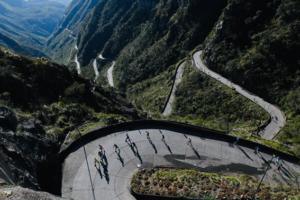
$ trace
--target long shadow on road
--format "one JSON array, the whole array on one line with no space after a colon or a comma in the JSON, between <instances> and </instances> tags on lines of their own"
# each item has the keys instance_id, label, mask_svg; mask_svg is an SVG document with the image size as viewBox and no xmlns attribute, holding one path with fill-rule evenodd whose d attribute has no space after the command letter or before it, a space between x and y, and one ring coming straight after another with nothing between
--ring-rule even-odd
<instances>
[{"instance_id":1,"label":"long shadow on road","mask_svg":"<svg viewBox=\"0 0 300 200\"><path fill-rule=\"evenodd\" d=\"M254 160L243 150L240 146L236 145L238 149L240 149L246 156L246 157L252 161Z\"/></svg>"},{"instance_id":2,"label":"long shadow on road","mask_svg":"<svg viewBox=\"0 0 300 200\"><path fill-rule=\"evenodd\" d=\"M167 148L170 153L173 154L170 147L169 146L165 141L163 141Z\"/></svg>"},{"instance_id":3,"label":"long shadow on road","mask_svg":"<svg viewBox=\"0 0 300 200\"><path fill-rule=\"evenodd\" d=\"M157 154L157 150L151 139L148 139L149 142L152 146L155 151L155 154Z\"/></svg>"}]
</instances>

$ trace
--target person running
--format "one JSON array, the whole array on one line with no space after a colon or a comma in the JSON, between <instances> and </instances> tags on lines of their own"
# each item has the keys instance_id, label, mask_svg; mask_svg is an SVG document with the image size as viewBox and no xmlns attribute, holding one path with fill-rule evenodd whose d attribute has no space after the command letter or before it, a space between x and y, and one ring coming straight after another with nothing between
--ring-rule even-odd
<instances>
[{"instance_id":1,"label":"person running","mask_svg":"<svg viewBox=\"0 0 300 200\"><path fill-rule=\"evenodd\" d=\"M127 142L128 139L130 143L131 142L130 139L129 135L127 133L126 136L125 142Z\"/></svg>"},{"instance_id":2,"label":"person running","mask_svg":"<svg viewBox=\"0 0 300 200\"><path fill-rule=\"evenodd\" d=\"M98 154L101 160L103 159L103 155L102 152L99 151Z\"/></svg>"},{"instance_id":3,"label":"person running","mask_svg":"<svg viewBox=\"0 0 300 200\"><path fill-rule=\"evenodd\" d=\"M150 139L149 132L147 131L146 130L147 134L147 139Z\"/></svg>"},{"instance_id":4,"label":"person running","mask_svg":"<svg viewBox=\"0 0 300 200\"><path fill-rule=\"evenodd\" d=\"M239 137L237 137L235 142L232 144L236 145L239 141Z\"/></svg>"},{"instance_id":5,"label":"person running","mask_svg":"<svg viewBox=\"0 0 300 200\"><path fill-rule=\"evenodd\" d=\"M278 165L278 167L272 171L276 171L276 169L279 173L280 174L281 165Z\"/></svg>"},{"instance_id":6,"label":"person running","mask_svg":"<svg viewBox=\"0 0 300 200\"><path fill-rule=\"evenodd\" d=\"M256 147L254 153L258 154L259 152L259 147Z\"/></svg>"},{"instance_id":7,"label":"person running","mask_svg":"<svg viewBox=\"0 0 300 200\"><path fill-rule=\"evenodd\" d=\"M99 162L96 157L94 160L95 167L97 162L99 163Z\"/></svg>"},{"instance_id":8,"label":"person running","mask_svg":"<svg viewBox=\"0 0 300 200\"><path fill-rule=\"evenodd\" d=\"M117 150L120 151L119 147L115 144L114 145L115 151L117 154Z\"/></svg>"},{"instance_id":9,"label":"person running","mask_svg":"<svg viewBox=\"0 0 300 200\"><path fill-rule=\"evenodd\" d=\"M103 146L99 144L99 149L100 147L101 153L104 149Z\"/></svg>"},{"instance_id":10,"label":"person running","mask_svg":"<svg viewBox=\"0 0 300 200\"><path fill-rule=\"evenodd\" d=\"M104 162L105 161L101 160L100 161L101 166L104 166Z\"/></svg>"},{"instance_id":11,"label":"person running","mask_svg":"<svg viewBox=\"0 0 300 200\"><path fill-rule=\"evenodd\" d=\"M161 139L164 143L165 141L165 137L163 133L162 135L162 139Z\"/></svg>"},{"instance_id":12,"label":"person running","mask_svg":"<svg viewBox=\"0 0 300 200\"><path fill-rule=\"evenodd\" d=\"M279 165L279 162L281 158L280 159L279 155L276 161L276 164Z\"/></svg>"},{"instance_id":13,"label":"person running","mask_svg":"<svg viewBox=\"0 0 300 200\"><path fill-rule=\"evenodd\" d=\"M188 145L192 146L191 139L190 137L187 143L187 145Z\"/></svg>"}]
</instances>

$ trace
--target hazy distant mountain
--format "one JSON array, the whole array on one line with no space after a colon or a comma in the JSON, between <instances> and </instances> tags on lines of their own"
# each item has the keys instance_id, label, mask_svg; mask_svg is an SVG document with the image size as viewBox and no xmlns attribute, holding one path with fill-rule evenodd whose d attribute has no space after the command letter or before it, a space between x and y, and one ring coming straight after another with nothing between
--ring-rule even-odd
<instances>
[{"instance_id":1,"label":"hazy distant mountain","mask_svg":"<svg viewBox=\"0 0 300 200\"><path fill-rule=\"evenodd\" d=\"M61 18L63 17L66 6L60 3L47 0L0 0L0 31L2 35L6 37L0 37L0 45L11 48L11 42L7 44L6 40L1 39L7 37L21 45L19 46L27 46L31 48L42 49L46 38L50 36L56 26Z\"/></svg>"},{"instance_id":2,"label":"hazy distant mountain","mask_svg":"<svg viewBox=\"0 0 300 200\"><path fill-rule=\"evenodd\" d=\"M52 1L58 2L65 5L66 6L68 6L72 0L49 0Z\"/></svg>"}]
</instances>

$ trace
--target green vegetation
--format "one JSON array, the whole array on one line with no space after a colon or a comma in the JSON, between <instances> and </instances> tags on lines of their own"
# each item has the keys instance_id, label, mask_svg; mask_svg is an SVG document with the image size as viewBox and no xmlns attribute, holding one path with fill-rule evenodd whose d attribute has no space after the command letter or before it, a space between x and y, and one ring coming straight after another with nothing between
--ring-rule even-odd
<instances>
[{"instance_id":1,"label":"green vegetation","mask_svg":"<svg viewBox=\"0 0 300 200\"><path fill-rule=\"evenodd\" d=\"M227 77L236 83L258 95L264 98L271 103L278 105L287 114L287 123L276 139L286 144L293 145L292 149L299 157L300 153L299 121L300 111L299 106L300 102L299 93L300 89L300 74L299 69L300 65L298 52L300 51L300 19L300 1L292 0L281 1L277 0L250 0L231 0L228 4L215 28L205 42L204 59L209 67Z\"/></svg>"},{"instance_id":2,"label":"green vegetation","mask_svg":"<svg viewBox=\"0 0 300 200\"><path fill-rule=\"evenodd\" d=\"M176 70L177 66L173 65L165 72L159 75L154 78L145 80L140 83L135 84L128 88L127 93L128 98L135 106L137 108L141 111L146 112L150 114L156 113L158 117L163 110L165 106L173 84Z\"/></svg>"},{"instance_id":3,"label":"green vegetation","mask_svg":"<svg viewBox=\"0 0 300 200\"><path fill-rule=\"evenodd\" d=\"M74 51L74 48L77 43L73 37L77 37L77 33L81 30L83 24L90 12L101 0L75 0L71 1L68 7L65 11L65 17L61 18L61 20L48 40L46 44L46 50L49 56L54 60L61 63L66 63L71 64L75 59L69 60L70 51ZM96 55L90 59L87 63L92 59L96 59ZM99 44L99 41L95 42ZM63 59L60 58L63 57Z\"/></svg>"},{"instance_id":4,"label":"green vegetation","mask_svg":"<svg viewBox=\"0 0 300 200\"><path fill-rule=\"evenodd\" d=\"M123 94L113 88L104 88L98 85L94 85L88 80L77 74L76 70L70 71L64 66L58 64L46 59L32 59L27 57L14 54L8 52L6 53L0 50L0 105L8 107L13 110L22 121L33 118L38 120L46 129L46 137L52 137L59 141L63 141L67 133L75 129L75 127L85 123L90 125L82 127L84 135L93 126L112 124L121 121L126 121L138 117L136 112L131 104L125 99ZM18 126L18 132L22 135L23 129ZM128 108L133 110L126 112L123 111Z\"/></svg>"},{"instance_id":5,"label":"green vegetation","mask_svg":"<svg viewBox=\"0 0 300 200\"><path fill-rule=\"evenodd\" d=\"M252 199L254 192L258 186L258 182L252 177L248 175L223 175L214 173L202 172L199 170L187 169L165 168L153 167L155 168L148 168L137 171L133 176L131 182L131 187L134 192L144 195L169 196L173 197L190 198L213 199L238 199ZM296 199L300 198L299 188L293 184L288 187L283 186L281 182L277 180L277 177L274 173L275 181L275 185L269 185L264 183L260 186L260 190L256 194L256 198L264 200L282 200L288 197L291 199Z\"/></svg>"},{"instance_id":6,"label":"green vegetation","mask_svg":"<svg viewBox=\"0 0 300 200\"><path fill-rule=\"evenodd\" d=\"M177 121L183 120L189 123L227 132L231 131L232 129L242 127L247 130L252 131L254 134L258 132L261 126L268 121L268 114L264 109L226 86L215 80L191 65L190 61L185 64L183 78L180 84L178 85L175 93L176 97L173 106L173 110L170 119Z\"/></svg>"}]
</instances>

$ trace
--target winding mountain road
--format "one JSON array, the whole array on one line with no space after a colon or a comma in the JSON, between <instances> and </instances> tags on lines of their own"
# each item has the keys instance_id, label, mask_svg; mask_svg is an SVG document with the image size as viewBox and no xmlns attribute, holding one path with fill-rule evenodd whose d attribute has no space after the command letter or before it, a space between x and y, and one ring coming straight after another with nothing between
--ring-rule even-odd
<instances>
[{"instance_id":1,"label":"winding mountain road","mask_svg":"<svg viewBox=\"0 0 300 200\"><path fill-rule=\"evenodd\" d=\"M75 62L77 66L77 70L78 74L82 74L81 73L80 63L78 61L77 54L74 61Z\"/></svg>"},{"instance_id":2,"label":"winding mountain road","mask_svg":"<svg viewBox=\"0 0 300 200\"><path fill-rule=\"evenodd\" d=\"M96 81L96 80L99 76L99 74L97 66L97 60L95 59L93 63L93 67L95 72L95 77L94 81Z\"/></svg>"},{"instance_id":3,"label":"winding mountain road","mask_svg":"<svg viewBox=\"0 0 300 200\"><path fill-rule=\"evenodd\" d=\"M167 105L164 110L163 115L166 116L170 114L171 114L172 110L173 102L175 98L175 96L176 86L181 82L183 75L183 69L186 63L186 61L182 62L184 63L181 63L177 70L176 75L176 76L172 89Z\"/></svg>"},{"instance_id":4,"label":"winding mountain road","mask_svg":"<svg viewBox=\"0 0 300 200\"><path fill-rule=\"evenodd\" d=\"M197 51L193 56L194 62L197 68L213 78L214 78L225 85L231 88L235 87L235 91L239 93L247 98L252 101L259 105L266 110L269 114L271 118L271 122L266 126L264 130L260 132L260 134L264 139L271 140L276 136L276 134L280 132L281 128L285 125L286 121L285 117L283 113L280 109L273 105L265 101L261 98L239 86L232 83L232 82L211 70L204 65L201 58L202 51Z\"/></svg>"},{"instance_id":5,"label":"winding mountain road","mask_svg":"<svg viewBox=\"0 0 300 200\"><path fill-rule=\"evenodd\" d=\"M107 60L111 60L113 62L111 66L107 71L107 76L109 84L111 87L114 87L113 76L113 69L115 64L115 60L110 58L104 58L101 53L99 56L100 59Z\"/></svg>"}]
</instances>

